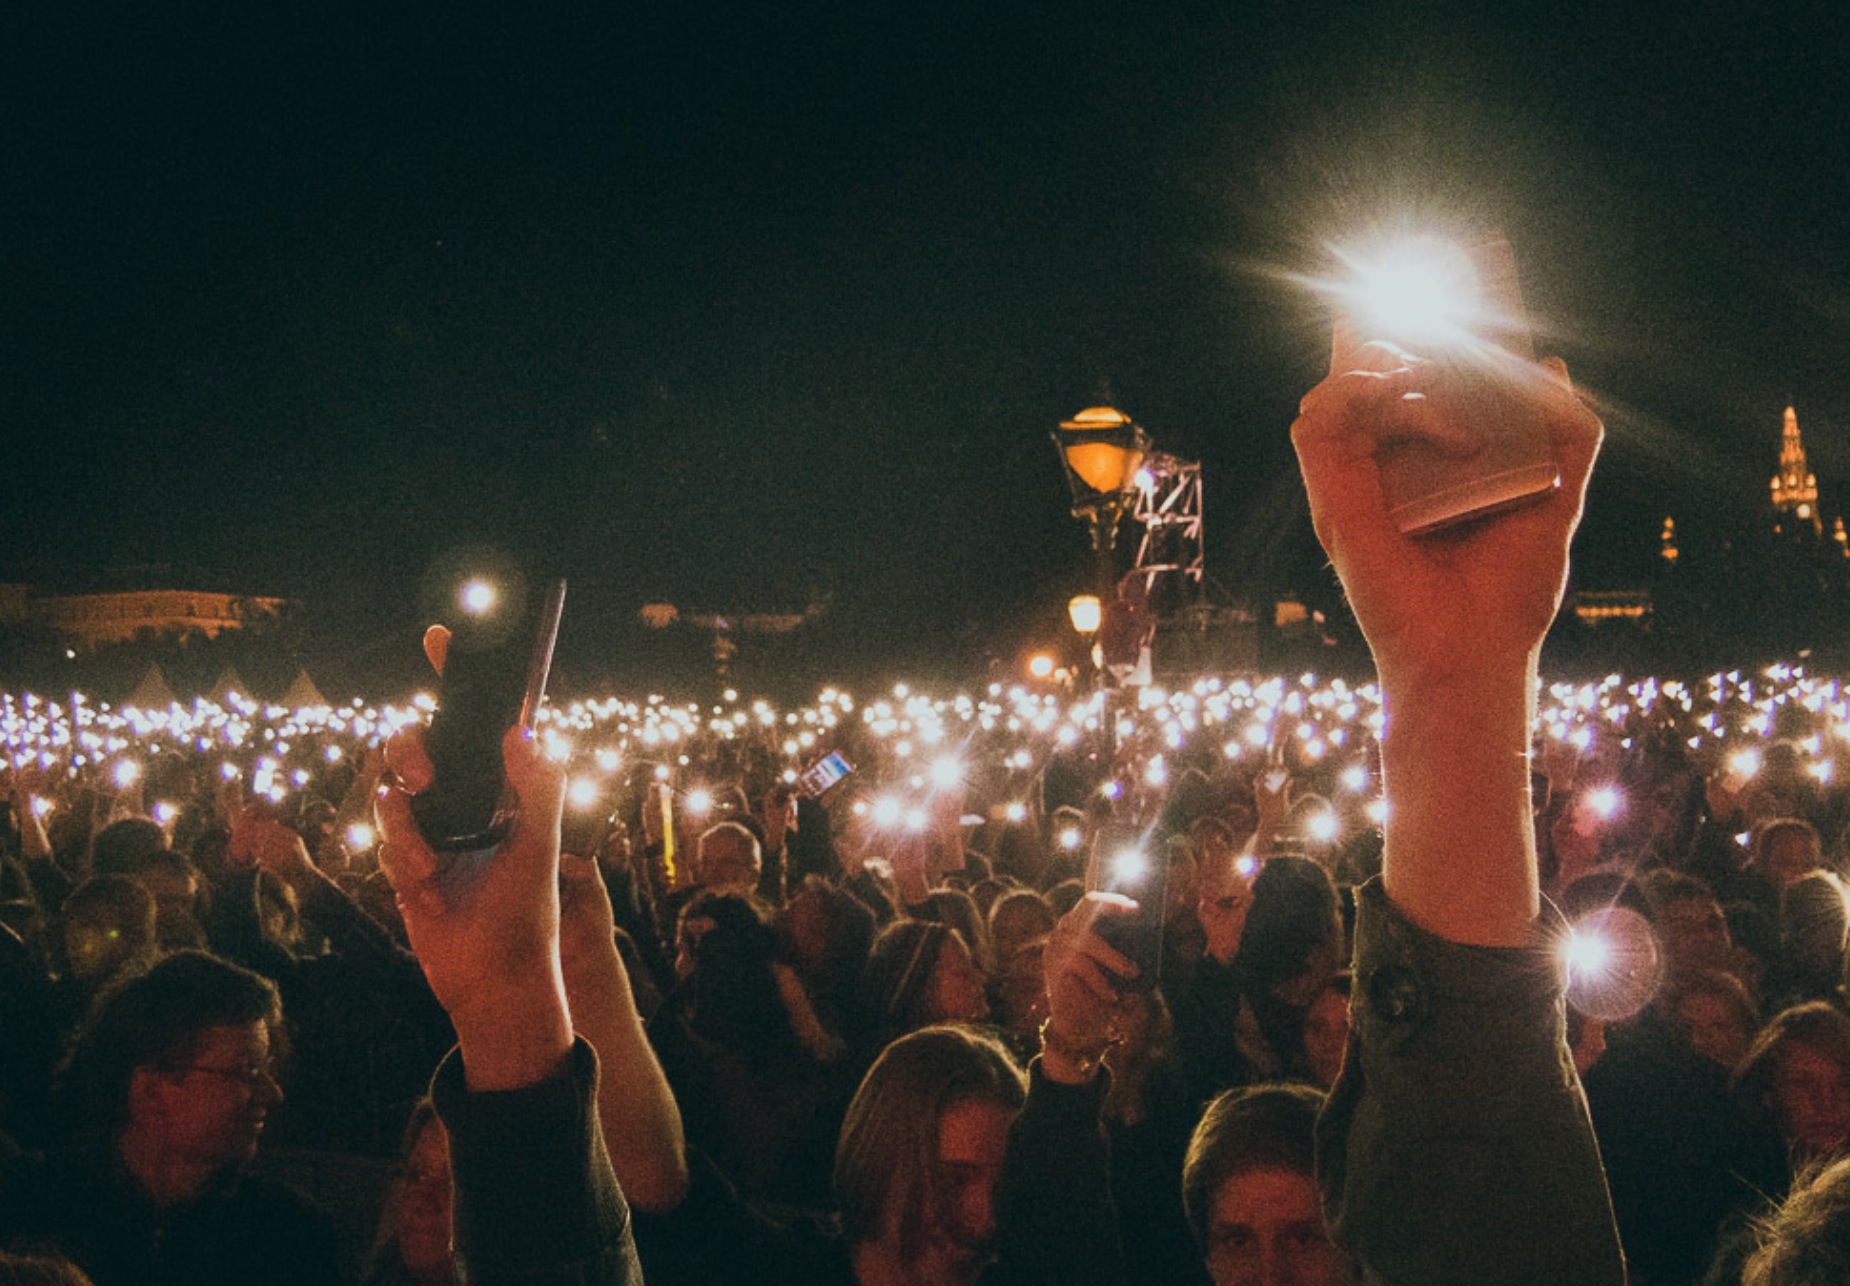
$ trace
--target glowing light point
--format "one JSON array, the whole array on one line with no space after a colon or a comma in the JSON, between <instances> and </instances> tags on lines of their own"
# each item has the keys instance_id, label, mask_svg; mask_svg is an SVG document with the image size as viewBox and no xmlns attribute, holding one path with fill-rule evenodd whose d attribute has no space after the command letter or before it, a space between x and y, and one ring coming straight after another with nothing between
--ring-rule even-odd
<instances>
[{"instance_id":1,"label":"glowing light point","mask_svg":"<svg viewBox=\"0 0 1850 1286\"><path fill-rule=\"evenodd\" d=\"M1142 852L1133 849L1122 852L1112 859L1111 868L1113 881L1121 885L1138 884L1147 876L1149 869L1148 861Z\"/></svg>"},{"instance_id":2,"label":"glowing light point","mask_svg":"<svg viewBox=\"0 0 1850 1286\"><path fill-rule=\"evenodd\" d=\"M1083 841L1083 835L1080 829L1069 827L1061 830L1058 839L1061 848L1070 852L1078 849Z\"/></svg>"},{"instance_id":3,"label":"glowing light point","mask_svg":"<svg viewBox=\"0 0 1850 1286\"><path fill-rule=\"evenodd\" d=\"M713 805L713 797L709 790L701 788L695 788L687 793L685 800L686 809L691 814L697 816L703 815L709 812Z\"/></svg>"},{"instance_id":4,"label":"glowing light point","mask_svg":"<svg viewBox=\"0 0 1850 1286\"><path fill-rule=\"evenodd\" d=\"M1319 843L1329 843L1336 839L1340 830L1338 819L1332 813L1320 811L1311 815L1306 822L1306 830L1310 838Z\"/></svg>"},{"instance_id":5,"label":"glowing light point","mask_svg":"<svg viewBox=\"0 0 1850 1286\"><path fill-rule=\"evenodd\" d=\"M1005 813L1006 819L1012 823L1019 823L1025 820L1027 816L1027 810L1026 805L1018 802L1012 802L1006 806Z\"/></svg>"},{"instance_id":6,"label":"glowing light point","mask_svg":"<svg viewBox=\"0 0 1850 1286\"><path fill-rule=\"evenodd\" d=\"M350 851L358 853L370 850L373 846L375 839L373 827L364 823L355 823L347 828L345 835L345 842Z\"/></svg>"},{"instance_id":7,"label":"glowing light point","mask_svg":"<svg viewBox=\"0 0 1850 1286\"><path fill-rule=\"evenodd\" d=\"M1587 805L1601 820L1610 820L1619 812L1622 802L1619 792L1614 788L1609 786L1595 789L1587 794Z\"/></svg>"},{"instance_id":8,"label":"glowing light point","mask_svg":"<svg viewBox=\"0 0 1850 1286\"><path fill-rule=\"evenodd\" d=\"M459 600L463 609L472 615L484 615L494 607L497 599L496 587L486 581L478 579L467 582L460 591Z\"/></svg>"},{"instance_id":9,"label":"glowing light point","mask_svg":"<svg viewBox=\"0 0 1850 1286\"><path fill-rule=\"evenodd\" d=\"M930 774L933 785L940 789L947 789L957 785L963 780L963 765L957 760L950 757L942 757L932 762Z\"/></svg>"},{"instance_id":10,"label":"glowing light point","mask_svg":"<svg viewBox=\"0 0 1850 1286\"><path fill-rule=\"evenodd\" d=\"M1028 671L1031 676L1037 679L1046 679L1052 676L1055 668L1055 662L1053 657L1044 653L1039 653L1031 657L1028 663Z\"/></svg>"},{"instance_id":11,"label":"glowing light point","mask_svg":"<svg viewBox=\"0 0 1850 1286\"><path fill-rule=\"evenodd\" d=\"M597 805L600 794L598 783L589 778L577 778L572 780L568 786L567 795L569 802L573 808L583 811L590 810Z\"/></svg>"},{"instance_id":12,"label":"glowing light point","mask_svg":"<svg viewBox=\"0 0 1850 1286\"><path fill-rule=\"evenodd\" d=\"M1257 859L1249 855L1243 855L1235 860L1235 870L1243 878L1251 878L1258 869L1259 863Z\"/></svg>"},{"instance_id":13,"label":"glowing light point","mask_svg":"<svg viewBox=\"0 0 1850 1286\"><path fill-rule=\"evenodd\" d=\"M899 821L903 810L898 800L887 797L876 801L872 808L872 815L876 824L883 826L891 826Z\"/></svg>"},{"instance_id":14,"label":"glowing light point","mask_svg":"<svg viewBox=\"0 0 1850 1286\"><path fill-rule=\"evenodd\" d=\"M1569 934L1562 948L1562 958L1572 976L1597 978L1602 975L1610 965L1612 954L1611 946L1605 938L1573 929Z\"/></svg>"},{"instance_id":15,"label":"glowing light point","mask_svg":"<svg viewBox=\"0 0 1850 1286\"><path fill-rule=\"evenodd\" d=\"M112 772L112 776L118 787L126 789L131 786L140 778L141 770L138 764L130 760L124 760L117 763Z\"/></svg>"}]
</instances>

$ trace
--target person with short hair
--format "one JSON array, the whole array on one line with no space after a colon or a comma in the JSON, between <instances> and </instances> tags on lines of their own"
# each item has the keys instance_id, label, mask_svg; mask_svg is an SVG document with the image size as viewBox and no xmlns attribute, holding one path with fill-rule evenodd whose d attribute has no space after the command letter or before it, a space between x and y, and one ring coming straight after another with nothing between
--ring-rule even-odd
<instances>
[{"instance_id":1,"label":"person with short hair","mask_svg":"<svg viewBox=\"0 0 1850 1286\"><path fill-rule=\"evenodd\" d=\"M262 1281L317 1286L338 1281L336 1245L330 1221L290 1189L249 1174L268 1114L283 1099L277 1076L282 1014L277 991L265 978L202 952L184 951L167 956L103 994L78 1039L69 1068L82 1105L81 1132L71 1149L45 1158L19 1158L0 1171L0 1243L30 1238L58 1247L102 1286L135 1283L205 1286Z\"/></svg>"},{"instance_id":2,"label":"person with short hair","mask_svg":"<svg viewBox=\"0 0 1850 1286\"><path fill-rule=\"evenodd\" d=\"M1357 1280L1354 1264L1332 1243L1324 1225L1314 1162L1314 1125L1325 1100L1322 1093L1307 1086L1272 1084L1225 1091L1207 1106L1191 1138L1183 1170L1182 1193L1188 1223L1215 1286L1350 1286Z\"/></svg>"}]
</instances>

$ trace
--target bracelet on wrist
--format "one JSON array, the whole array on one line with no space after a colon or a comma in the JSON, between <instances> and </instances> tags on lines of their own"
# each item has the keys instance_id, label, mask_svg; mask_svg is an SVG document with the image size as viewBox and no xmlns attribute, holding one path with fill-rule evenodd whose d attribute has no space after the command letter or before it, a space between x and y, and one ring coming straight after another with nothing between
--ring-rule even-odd
<instances>
[{"instance_id":1,"label":"bracelet on wrist","mask_svg":"<svg viewBox=\"0 0 1850 1286\"><path fill-rule=\"evenodd\" d=\"M1101 1042L1084 1045L1071 1041L1057 1031L1050 1016L1042 1022L1039 1029L1039 1037L1043 1052L1051 1053L1074 1066L1083 1075L1090 1076L1098 1069L1109 1050L1122 1043L1123 1038L1113 1031Z\"/></svg>"}]
</instances>

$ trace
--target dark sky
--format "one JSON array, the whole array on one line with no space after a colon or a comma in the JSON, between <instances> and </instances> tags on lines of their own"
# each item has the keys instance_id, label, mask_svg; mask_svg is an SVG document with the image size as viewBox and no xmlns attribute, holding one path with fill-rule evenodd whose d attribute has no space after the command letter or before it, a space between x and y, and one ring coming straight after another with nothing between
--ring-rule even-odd
<instances>
[{"instance_id":1,"label":"dark sky","mask_svg":"<svg viewBox=\"0 0 1850 1286\"><path fill-rule=\"evenodd\" d=\"M1320 265L1326 244L1378 220L1502 226L1518 249L1531 309L1607 410L1611 439L1582 544L1583 575L1618 580L1649 555L1663 514L1748 513L1764 501L1785 401L1796 400L1830 512L1850 508L1850 96L1845 6L1538 5L1529 17L1476 5L846 3L597 5L283 3L19 6L5 21L0 418L7 454L0 580L156 560L233 588L386 610L453 546L483 542L572 573L578 608L627 615L646 597L709 605L800 603L812 587L909 640L1002 633L1064 601L1087 577L1084 535L1070 518L1047 430L1107 391L1170 451L1204 461L1210 572L1232 591L1301 563L1308 534L1285 429L1325 356L1318 310L1278 274Z\"/></svg>"}]
</instances>

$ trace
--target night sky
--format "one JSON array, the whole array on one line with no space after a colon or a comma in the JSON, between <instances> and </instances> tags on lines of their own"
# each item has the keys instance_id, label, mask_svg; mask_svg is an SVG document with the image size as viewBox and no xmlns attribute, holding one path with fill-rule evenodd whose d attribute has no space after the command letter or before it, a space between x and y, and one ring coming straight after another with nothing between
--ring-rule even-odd
<instances>
[{"instance_id":1,"label":"night sky","mask_svg":"<svg viewBox=\"0 0 1850 1286\"><path fill-rule=\"evenodd\" d=\"M23 6L5 20L0 410L8 461L0 527L0 580L66 581L163 562L202 586L296 597L369 621L397 621L427 570L460 544L485 544L570 573L580 619L628 619L649 598L708 608L794 607L827 593L856 646L984 646L1048 621L1087 579L1088 555L1046 435L1058 420L1107 397L1205 472L1210 575L1229 593L1286 587L1316 564L1285 431L1326 356L1320 311L1285 275L1324 266L1328 244L1380 221L1504 228L1518 251L1531 310L1607 414L1610 436L1578 557L1584 582L1623 583L1649 562L1663 515L1751 518L1765 502L1784 404L1795 400L1830 514L1850 509L1850 11L1843 6L1540 5L1528 18L1479 5L733 4L535 6L329 3Z\"/></svg>"}]
</instances>

